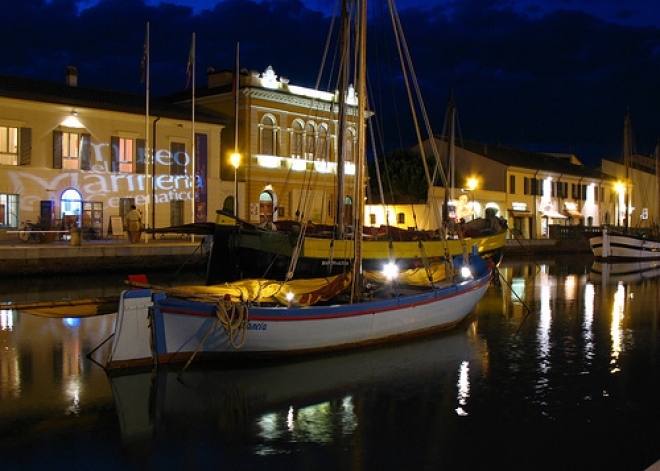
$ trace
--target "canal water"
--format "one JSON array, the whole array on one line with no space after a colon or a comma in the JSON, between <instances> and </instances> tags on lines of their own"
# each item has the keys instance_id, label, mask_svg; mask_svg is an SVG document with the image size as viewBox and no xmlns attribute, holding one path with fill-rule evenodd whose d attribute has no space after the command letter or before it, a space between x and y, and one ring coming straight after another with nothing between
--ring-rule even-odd
<instances>
[{"instance_id":1,"label":"canal water","mask_svg":"<svg viewBox=\"0 0 660 471\"><path fill-rule=\"evenodd\" d=\"M264 470L414 470L483 470L644 470L660 459L660 384L659 273L651 269L621 274L595 267L589 257L524 261L506 260L499 277L468 321L452 332L394 346L273 364L223 364L210 369L166 370L110 378L87 355L112 334L114 314L80 319L51 319L10 311L0 312L0 470ZM122 288L122 280L113 277L0 282L0 301L110 295ZM101 362L107 353L107 343L91 356ZM172 274L154 274L166 281Z\"/></svg>"}]
</instances>

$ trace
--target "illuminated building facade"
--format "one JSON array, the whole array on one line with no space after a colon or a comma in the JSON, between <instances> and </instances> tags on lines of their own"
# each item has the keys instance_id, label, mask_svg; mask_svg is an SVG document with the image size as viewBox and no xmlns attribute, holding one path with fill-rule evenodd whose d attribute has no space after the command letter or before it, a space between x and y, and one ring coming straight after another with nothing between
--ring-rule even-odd
<instances>
[{"instance_id":1,"label":"illuminated building facade","mask_svg":"<svg viewBox=\"0 0 660 471\"><path fill-rule=\"evenodd\" d=\"M24 221L38 222L44 227L67 229L74 226L81 227L90 237L105 237L110 229L109 218L116 215L123 216L134 203L142 213L145 226L158 227L193 222L193 194L196 199L194 221L205 221L214 201L220 200L223 192L231 192L231 185L220 180L219 155L221 133L227 118L208 110L197 111L195 118L195 163L191 158L193 146L191 110L187 108L156 100L151 100L149 121L146 117L144 96L77 86L77 72L68 68L66 83L58 83L0 75L0 230L6 231L20 227ZM193 168L197 178L192 178Z\"/></svg>"},{"instance_id":2,"label":"illuminated building facade","mask_svg":"<svg viewBox=\"0 0 660 471\"><path fill-rule=\"evenodd\" d=\"M451 189L454 200L467 190L469 180L475 181L468 192L475 217L483 217L487 208L496 209L498 216L507 218L509 228L520 237L528 239L549 238L552 226L575 226L592 227L615 223L611 218L617 203L616 177L579 165L575 158L567 159L561 156L527 151L513 148L461 140L457 142L455 152L456 184L457 188ZM445 141L437 138L437 145L441 155L448 155ZM444 188L436 186L433 190L436 199L443 200ZM431 146L426 143L428 153Z\"/></svg>"},{"instance_id":3,"label":"illuminated building facade","mask_svg":"<svg viewBox=\"0 0 660 471\"><path fill-rule=\"evenodd\" d=\"M337 166L339 147L338 95L293 85L287 78L278 76L271 66L262 72L242 70L240 74L240 84L236 87L233 71L215 71L211 69L207 72L208 85L196 88L196 105L231 116L221 144L220 171L223 180L232 181L237 169L238 187L238 213L240 217L254 223L262 222L272 214L274 222L280 219L300 219L332 224L336 207L336 188L338 173L343 173L346 191L344 198L347 204L344 217L350 220L353 195L357 138L357 97L352 87L346 95L347 111L347 129L343 172L339 172ZM167 98L174 103L190 103L190 94L180 93ZM230 212L233 206L232 196L228 195L221 205ZM232 155L241 154L238 170L232 162ZM237 146L232 138L238 126Z\"/></svg>"}]
</instances>

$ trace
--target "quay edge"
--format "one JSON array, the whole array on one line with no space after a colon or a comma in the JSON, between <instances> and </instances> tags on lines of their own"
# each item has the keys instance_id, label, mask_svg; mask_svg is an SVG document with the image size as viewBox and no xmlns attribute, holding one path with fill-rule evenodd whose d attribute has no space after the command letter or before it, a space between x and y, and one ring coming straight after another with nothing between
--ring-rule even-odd
<instances>
[{"instance_id":1,"label":"quay edge","mask_svg":"<svg viewBox=\"0 0 660 471\"><path fill-rule=\"evenodd\" d=\"M177 268L185 264L199 264L201 269L205 269L207 251L199 241L174 239L151 239L146 243L131 244L124 240L111 240L83 241L81 245L73 245L69 242L60 241L47 244L21 243L17 240L0 240L0 276L14 276L97 273L102 272L125 272L140 270ZM504 249L504 257L517 257L573 253L591 253L588 240L561 240L543 239L537 240L509 239Z\"/></svg>"},{"instance_id":2,"label":"quay edge","mask_svg":"<svg viewBox=\"0 0 660 471\"><path fill-rule=\"evenodd\" d=\"M134 272L156 269L178 268L185 264L200 264L200 270L205 270L206 253L203 246L199 243L188 240L150 240L146 243L131 244L126 241L99 240L101 241L85 241L80 245L73 245L69 242L55 242L47 244L25 243L18 241L3 241L0 245L0 277L38 275L76 275L90 273Z\"/></svg>"}]
</instances>

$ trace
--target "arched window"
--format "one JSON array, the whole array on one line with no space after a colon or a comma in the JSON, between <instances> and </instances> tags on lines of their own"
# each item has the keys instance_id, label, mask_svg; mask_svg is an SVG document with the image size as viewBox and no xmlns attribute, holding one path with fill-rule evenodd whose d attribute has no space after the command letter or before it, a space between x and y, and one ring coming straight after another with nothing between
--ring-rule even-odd
<instances>
[{"instance_id":1,"label":"arched window","mask_svg":"<svg viewBox=\"0 0 660 471\"><path fill-rule=\"evenodd\" d=\"M303 126L302 122L298 121L294 121L292 128L291 141L291 156L294 157L301 158L303 149Z\"/></svg>"},{"instance_id":2,"label":"arched window","mask_svg":"<svg viewBox=\"0 0 660 471\"><path fill-rule=\"evenodd\" d=\"M307 123L305 130L305 157L310 160L314 159L316 139L316 131L315 127L313 123Z\"/></svg>"},{"instance_id":3,"label":"arched window","mask_svg":"<svg viewBox=\"0 0 660 471\"><path fill-rule=\"evenodd\" d=\"M326 161L328 157L328 147L329 143L328 138L328 130L326 124L319 125L318 134L318 138L316 152L315 154L316 160Z\"/></svg>"},{"instance_id":4,"label":"arched window","mask_svg":"<svg viewBox=\"0 0 660 471\"><path fill-rule=\"evenodd\" d=\"M79 191L70 187L62 193L60 201L60 211L63 223L64 226L68 228L75 227L80 227L80 223L82 210L82 198Z\"/></svg>"},{"instance_id":5,"label":"arched window","mask_svg":"<svg viewBox=\"0 0 660 471\"><path fill-rule=\"evenodd\" d=\"M356 151L357 142L355 130L351 128L347 130L346 137L345 148L345 152L344 156L345 162L354 162Z\"/></svg>"},{"instance_id":6,"label":"arched window","mask_svg":"<svg viewBox=\"0 0 660 471\"><path fill-rule=\"evenodd\" d=\"M271 155L277 155L277 131L275 118L270 115L267 115L263 117L261 124L260 149L260 154Z\"/></svg>"}]
</instances>

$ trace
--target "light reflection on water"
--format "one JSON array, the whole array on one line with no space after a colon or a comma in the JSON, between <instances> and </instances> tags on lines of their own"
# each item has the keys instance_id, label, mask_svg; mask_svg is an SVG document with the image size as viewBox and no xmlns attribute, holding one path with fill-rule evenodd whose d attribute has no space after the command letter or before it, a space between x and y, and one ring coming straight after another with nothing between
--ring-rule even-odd
<instances>
[{"instance_id":1,"label":"light reflection on water","mask_svg":"<svg viewBox=\"0 0 660 471\"><path fill-rule=\"evenodd\" d=\"M660 458L657 446L660 433L645 426L658 420L656 392L660 386L660 346L658 338L658 278L642 279L630 284L604 281L589 273L590 263L504 262L501 286L492 286L469 321L451 333L386 348L273 364L205 370L191 369L178 380L176 370L108 378L102 369L84 357L112 334L114 315L80 319L48 319L7 311L0 314L0 452L7 469L43 469L44 463L32 450L45 447L62 469L87 469L86 463L107 463L106 469L311 469L481 469L505 464L508 469L643 469ZM102 359L108 348L100 348L94 358Z\"/></svg>"}]
</instances>

